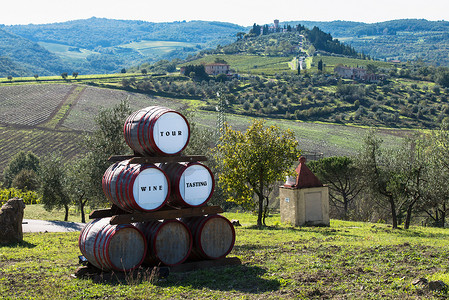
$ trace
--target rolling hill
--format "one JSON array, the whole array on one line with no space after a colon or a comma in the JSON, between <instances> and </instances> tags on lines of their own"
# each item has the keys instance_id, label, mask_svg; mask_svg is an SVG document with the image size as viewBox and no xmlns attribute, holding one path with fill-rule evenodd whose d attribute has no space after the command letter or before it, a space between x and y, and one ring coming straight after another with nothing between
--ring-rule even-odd
<instances>
[{"instance_id":1,"label":"rolling hill","mask_svg":"<svg viewBox=\"0 0 449 300\"><path fill-rule=\"evenodd\" d=\"M97 18L39 25L26 25L0 26L0 52L10 59L17 65L22 65L26 75L30 77L34 74L45 75L58 75L62 72L88 74L112 73L143 62L154 62L161 59L183 58L190 54L194 54L203 48L213 48L220 44L226 44L234 41L237 32L244 30L241 26L228 23L199 21L162 23L154 23L139 21L118 20ZM36 64L30 64L29 61L10 51L2 50L2 48L19 49L23 57L40 57L38 51L45 52L49 59L43 61L39 59ZM0 72L0 76L7 76L12 74L4 72ZM10 43L13 37L15 42Z\"/></svg>"},{"instance_id":2,"label":"rolling hill","mask_svg":"<svg viewBox=\"0 0 449 300\"><path fill-rule=\"evenodd\" d=\"M362 52L378 59L389 60L412 61L421 60L432 65L443 66L449 66L449 58L447 55L449 48L449 22L445 21L430 21L422 19L401 19L375 23L370 24L358 22L341 21L323 22L301 21L293 21L281 23L281 25L295 25L299 23L307 27L311 28L315 26L355 48L358 52Z\"/></svg>"},{"instance_id":3,"label":"rolling hill","mask_svg":"<svg viewBox=\"0 0 449 300\"><path fill-rule=\"evenodd\" d=\"M237 32L249 32L249 29L235 24L209 21L200 21L159 23L131 20L118 20L99 18L92 18L59 23L35 25L20 25L8 26L0 25L0 56L3 63L0 69L0 77L13 76L58 75L63 72L85 74L99 74L112 73L144 63L153 63L162 59L185 58L204 50L229 45L235 41ZM447 54L449 47L449 22L420 20L396 20L371 24L342 21L325 22L295 21L283 22L280 26L295 26L299 24L308 28L318 27L357 51L378 59L409 61L419 60L435 65L449 66L449 58Z\"/></svg>"},{"instance_id":4,"label":"rolling hill","mask_svg":"<svg viewBox=\"0 0 449 300\"><path fill-rule=\"evenodd\" d=\"M0 76L32 76L35 74L46 75L59 74L64 70L63 66L63 62L58 56L42 47L37 43L6 31L0 28L0 58L1 62L0 67Z\"/></svg>"}]
</instances>

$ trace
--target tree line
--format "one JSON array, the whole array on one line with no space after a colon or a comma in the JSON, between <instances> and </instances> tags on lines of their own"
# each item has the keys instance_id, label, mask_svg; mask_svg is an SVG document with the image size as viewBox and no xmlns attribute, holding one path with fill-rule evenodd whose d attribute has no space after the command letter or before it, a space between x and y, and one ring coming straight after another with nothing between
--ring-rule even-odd
<instances>
[{"instance_id":1,"label":"tree line","mask_svg":"<svg viewBox=\"0 0 449 300\"><path fill-rule=\"evenodd\" d=\"M449 148L449 125L445 124L440 129L429 132L417 132L404 138L402 144L394 148L385 147L376 129L368 130L361 148L353 157L328 157L309 162L309 167L330 189L331 217L345 220L391 222L393 229L403 225L406 230L413 224L424 224L432 226L444 227L449 209L449 164L445 158ZM292 174L300 153L300 145L290 130L284 131L276 126L266 126L263 121L253 120L245 132L236 131L226 123L215 131L198 127L192 113L185 112L191 125L191 140L184 155L203 153L209 158L207 163L216 175L217 187L211 202L226 209L234 207L257 212L259 228L265 225L265 219L270 212L270 205L274 200L273 193L286 176ZM108 156L116 154L127 154L129 150L124 141L122 130L123 122L131 112L126 101L111 108L101 110L95 120L99 128L85 139L87 154L72 161L65 161L57 152L41 159L30 153L21 152L12 158L3 175L3 188L14 187L25 191L32 190L38 191L45 209L64 209L66 221L70 207L77 207L81 215L81 221L85 222L85 207L97 208L107 206L108 202L102 192L101 179L108 165Z\"/></svg>"},{"instance_id":2,"label":"tree line","mask_svg":"<svg viewBox=\"0 0 449 300\"><path fill-rule=\"evenodd\" d=\"M119 154L125 154L129 151L122 136L123 124L125 119L131 112L127 102L123 102L111 108L101 110L96 118L97 130L91 134L86 134L84 143L88 153L71 161L65 161L61 153L52 153L45 157L40 158L32 153L22 151L15 155L4 170L2 187L6 189L13 187L25 191L32 190L38 192L45 209L49 210L58 209L65 209L65 221L68 221L69 207L74 206L80 211L81 222L85 222L85 211L87 207L102 207L108 203L103 194L101 183L101 179L108 165L108 159L110 155Z\"/></svg>"},{"instance_id":3,"label":"tree line","mask_svg":"<svg viewBox=\"0 0 449 300\"><path fill-rule=\"evenodd\" d=\"M449 210L449 189L447 185L449 178L449 165L444 157L449 149L449 133L447 124L430 133L418 132L404 138L402 144L393 150L382 145L382 140L375 129L369 130L364 138L363 146L355 157L330 157L310 162L309 167L324 183L328 184L330 191L330 201L333 218L337 218L362 221L386 221L391 222L393 228L397 228L402 224L406 230L413 224L425 224L431 226L444 227L446 223L446 217Z\"/></svg>"}]
</instances>

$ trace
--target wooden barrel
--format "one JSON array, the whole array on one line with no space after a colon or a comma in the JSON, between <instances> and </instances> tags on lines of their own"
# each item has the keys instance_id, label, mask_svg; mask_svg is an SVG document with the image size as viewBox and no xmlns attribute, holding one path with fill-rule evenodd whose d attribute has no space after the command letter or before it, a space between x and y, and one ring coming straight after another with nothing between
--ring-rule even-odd
<instances>
[{"instance_id":1,"label":"wooden barrel","mask_svg":"<svg viewBox=\"0 0 449 300\"><path fill-rule=\"evenodd\" d=\"M158 165L167 175L169 177L171 189L170 196L168 202L171 205L177 207L197 207L206 204L212 196L215 185L214 177L210 169L206 166L197 162L193 162L189 163L165 163Z\"/></svg>"},{"instance_id":2,"label":"wooden barrel","mask_svg":"<svg viewBox=\"0 0 449 300\"><path fill-rule=\"evenodd\" d=\"M111 165L105 172L103 176L102 183L103 190L106 197L109 201L124 210L129 212L138 211L148 212L149 211L154 211L162 207L168 199L170 188L169 181L165 172L153 164L131 164L128 159Z\"/></svg>"},{"instance_id":3,"label":"wooden barrel","mask_svg":"<svg viewBox=\"0 0 449 300\"><path fill-rule=\"evenodd\" d=\"M190 258L194 260L201 259L218 259L223 258L228 254L229 254L233 247L235 242L235 231L233 226L229 220L220 215L210 215L206 216L194 217L182 219L189 228L192 233L193 239L193 246Z\"/></svg>"},{"instance_id":4,"label":"wooden barrel","mask_svg":"<svg viewBox=\"0 0 449 300\"><path fill-rule=\"evenodd\" d=\"M136 152L143 155L156 156L167 156L179 154L188 144L190 137L190 128L187 120L182 114L166 107L155 106L151 106L135 112L128 117L124 125L124 135L126 143Z\"/></svg>"},{"instance_id":5,"label":"wooden barrel","mask_svg":"<svg viewBox=\"0 0 449 300\"><path fill-rule=\"evenodd\" d=\"M147 247L145 239L142 232L134 226L129 224L115 225L109 225L110 218L91 220L81 231L79 238L79 247L81 252L88 261L97 268L104 270L129 271L141 265L146 255Z\"/></svg>"},{"instance_id":6,"label":"wooden barrel","mask_svg":"<svg viewBox=\"0 0 449 300\"><path fill-rule=\"evenodd\" d=\"M192 236L187 226L182 222L173 218L172 220L158 221L153 221L140 223L136 223L135 226L141 230L146 238L148 249L144 264L151 266L162 264L168 266L172 266L180 264L186 260L189 256L192 248Z\"/></svg>"}]
</instances>

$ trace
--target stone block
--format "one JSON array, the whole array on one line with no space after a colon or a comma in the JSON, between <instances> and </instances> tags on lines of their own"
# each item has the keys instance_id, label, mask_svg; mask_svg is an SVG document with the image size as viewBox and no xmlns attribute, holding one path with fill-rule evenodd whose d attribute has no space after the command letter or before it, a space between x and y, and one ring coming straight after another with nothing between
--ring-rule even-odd
<instances>
[{"instance_id":1,"label":"stone block","mask_svg":"<svg viewBox=\"0 0 449 300\"><path fill-rule=\"evenodd\" d=\"M22 225L25 206L23 199L17 198L12 198L3 205L0 210L0 244L6 245L4 244L18 243L23 241L23 236Z\"/></svg>"}]
</instances>

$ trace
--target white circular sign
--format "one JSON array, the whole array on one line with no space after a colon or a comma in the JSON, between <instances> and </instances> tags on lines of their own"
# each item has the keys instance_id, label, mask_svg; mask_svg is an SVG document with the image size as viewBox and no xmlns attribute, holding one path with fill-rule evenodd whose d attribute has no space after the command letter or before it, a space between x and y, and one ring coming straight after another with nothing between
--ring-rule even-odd
<instances>
[{"instance_id":1,"label":"white circular sign","mask_svg":"<svg viewBox=\"0 0 449 300\"><path fill-rule=\"evenodd\" d=\"M180 114L173 112L167 112L160 116L155 123L153 133L153 138L157 147L163 152L167 154L173 154L177 153L183 149L188 141L189 135L189 129L188 125L186 121Z\"/></svg>"},{"instance_id":2,"label":"white circular sign","mask_svg":"<svg viewBox=\"0 0 449 300\"><path fill-rule=\"evenodd\" d=\"M133 195L136 202L140 207L146 210L152 210L157 208L163 204L168 194L168 183L167 179L165 175L160 169L156 168L148 168L140 172L135 181L133 187Z\"/></svg>"},{"instance_id":3,"label":"white circular sign","mask_svg":"<svg viewBox=\"0 0 449 300\"><path fill-rule=\"evenodd\" d=\"M213 183L213 179L209 171L204 165L195 164L187 167L180 178L179 187L180 194L184 201L190 205L194 206L198 206L204 203L208 199L212 192Z\"/></svg>"}]
</instances>

